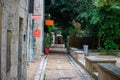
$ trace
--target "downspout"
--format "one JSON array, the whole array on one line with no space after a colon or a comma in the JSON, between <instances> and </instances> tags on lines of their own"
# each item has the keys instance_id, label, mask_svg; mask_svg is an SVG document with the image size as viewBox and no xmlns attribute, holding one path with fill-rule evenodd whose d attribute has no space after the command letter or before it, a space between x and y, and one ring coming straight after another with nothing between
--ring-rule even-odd
<instances>
[{"instance_id":1,"label":"downspout","mask_svg":"<svg viewBox=\"0 0 120 80\"><path fill-rule=\"evenodd\" d=\"M26 36L26 40L27 44L26 42L27 48L26 48L27 60L27 65L29 61L28 58L29 58L28 55L29 51L28 50L28 44L29 40L28 42L29 39L28 34L29 36L28 31L29 28L28 27L29 21L28 23L29 15L29 6L30 6L29 2L30 4L29 0L28 1L28 6L27 10L28 8L27 13L27 22L26 33L25 32Z\"/></svg>"},{"instance_id":2,"label":"downspout","mask_svg":"<svg viewBox=\"0 0 120 80\"><path fill-rule=\"evenodd\" d=\"M42 33L43 31L42 35L43 39L42 37L42 52L44 56L44 25L45 17L44 19L45 10L45 6L44 8L45 4L45 0L43 0L43 16L42 14L43 19L43 23L41 24L43 24Z\"/></svg>"},{"instance_id":3,"label":"downspout","mask_svg":"<svg viewBox=\"0 0 120 80\"><path fill-rule=\"evenodd\" d=\"M32 57L33 59L35 54L34 53L34 39L35 39L33 35L32 35ZM32 34L33 34L34 28L34 20L32 20Z\"/></svg>"}]
</instances>

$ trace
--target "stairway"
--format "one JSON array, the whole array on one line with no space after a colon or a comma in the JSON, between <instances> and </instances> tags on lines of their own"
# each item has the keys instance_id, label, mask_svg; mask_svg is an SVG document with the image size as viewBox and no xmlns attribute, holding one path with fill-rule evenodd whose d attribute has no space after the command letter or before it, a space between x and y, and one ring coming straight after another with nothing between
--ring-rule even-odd
<instances>
[{"instance_id":1,"label":"stairway","mask_svg":"<svg viewBox=\"0 0 120 80\"><path fill-rule=\"evenodd\" d=\"M65 44L53 44L55 45L51 46L50 51L50 53L66 53L67 51L64 45Z\"/></svg>"}]
</instances>

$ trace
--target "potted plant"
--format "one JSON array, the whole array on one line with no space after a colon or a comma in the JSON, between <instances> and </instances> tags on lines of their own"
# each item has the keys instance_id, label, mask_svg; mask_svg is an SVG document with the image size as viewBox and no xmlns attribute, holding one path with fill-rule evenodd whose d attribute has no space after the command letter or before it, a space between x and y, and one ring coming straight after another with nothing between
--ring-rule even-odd
<instances>
[{"instance_id":1,"label":"potted plant","mask_svg":"<svg viewBox=\"0 0 120 80\"><path fill-rule=\"evenodd\" d=\"M48 55L50 51L50 49L49 49L52 43L52 39L53 40L51 35L45 35L44 37L44 41L45 51L45 55Z\"/></svg>"}]
</instances>

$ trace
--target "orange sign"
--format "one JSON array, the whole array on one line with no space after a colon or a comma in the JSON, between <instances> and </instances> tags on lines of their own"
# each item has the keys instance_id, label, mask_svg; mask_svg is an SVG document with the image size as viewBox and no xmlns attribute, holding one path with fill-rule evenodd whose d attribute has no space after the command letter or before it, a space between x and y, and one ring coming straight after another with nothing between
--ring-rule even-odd
<instances>
[{"instance_id":1,"label":"orange sign","mask_svg":"<svg viewBox=\"0 0 120 80\"><path fill-rule=\"evenodd\" d=\"M34 37L40 37L40 30L36 29L38 30L34 30L34 34L33 32Z\"/></svg>"},{"instance_id":2,"label":"orange sign","mask_svg":"<svg viewBox=\"0 0 120 80\"><path fill-rule=\"evenodd\" d=\"M39 20L37 19L41 19L41 15L32 15L32 19Z\"/></svg>"},{"instance_id":3,"label":"orange sign","mask_svg":"<svg viewBox=\"0 0 120 80\"><path fill-rule=\"evenodd\" d=\"M46 20L45 23L46 25L50 25L53 26L54 24L54 20Z\"/></svg>"}]
</instances>

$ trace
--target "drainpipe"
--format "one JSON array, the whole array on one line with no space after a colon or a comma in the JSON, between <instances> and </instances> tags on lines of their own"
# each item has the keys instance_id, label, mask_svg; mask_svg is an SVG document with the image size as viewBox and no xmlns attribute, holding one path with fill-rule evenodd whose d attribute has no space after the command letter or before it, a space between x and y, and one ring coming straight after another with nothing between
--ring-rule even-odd
<instances>
[{"instance_id":1,"label":"drainpipe","mask_svg":"<svg viewBox=\"0 0 120 80\"><path fill-rule=\"evenodd\" d=\"M33 35L32 35L32 37L31 42L32 40L31 47L32 45L31 49L32 47L32 58L34 58L34 39L35 39ZM32 20L32 31L31 29L32 34L33 34L34 28L34 20Z\"/></svg>"},{"instance_id":2,"label":"drainpipe","mask_svg":"<svg viewBox=\"0 0 120 80\"><path fill-rule=\"evenodd\" d=\"M43 19L42 26L43 24L42 33L43 31L42 36L42 53L44 56L44 24L45 18L44 20L45 9L44 4L45 6L45 0L41 0L43 1L43 9L42 7L43 11L42 15Z\"/></svg>"},{"instance_id":3,"label":"drainpipe","mask_svg":"<svg viewBox=\"0 0 120 80\"><path fill-rule=\"evenodd\" d=\"M30 6L29 2L30 4L29 0L28 1L28 6L27 10L28 8L27 13L27 22L26 33L25 32L26 36L26 40L27 44L26 42L27 47L26 51L27 57L27 65L29 61L30 61L29 58L29 47L28 49L29 45L29 25L28 27L29 21L29 6Z\"/></svg>"}]
</instances>

